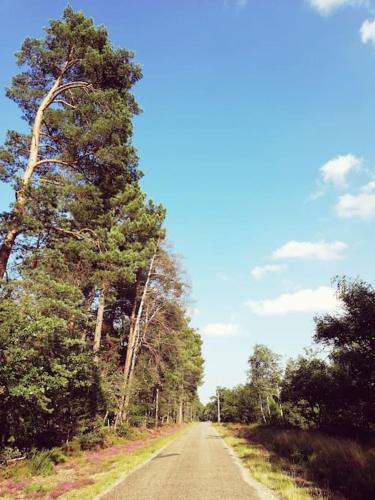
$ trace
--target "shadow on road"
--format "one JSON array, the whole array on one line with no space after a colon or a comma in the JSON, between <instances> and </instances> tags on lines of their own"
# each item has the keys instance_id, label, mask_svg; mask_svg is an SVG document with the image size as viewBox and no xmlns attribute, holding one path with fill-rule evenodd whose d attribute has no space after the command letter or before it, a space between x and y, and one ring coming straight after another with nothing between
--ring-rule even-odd
<instances>
[{"instance_id":1,"label":"shadow on road","mask_svg":"<svg viewBox=\"0 0 375 500\"><path fill-rule=\"evenodd\" d=\"M172 453L168 454L164 454L158 455L154 458L152 459L154 460L158 459L167 458L175 456L179 456L181 454L179 453Z\"/></svg>"}]
</instances>

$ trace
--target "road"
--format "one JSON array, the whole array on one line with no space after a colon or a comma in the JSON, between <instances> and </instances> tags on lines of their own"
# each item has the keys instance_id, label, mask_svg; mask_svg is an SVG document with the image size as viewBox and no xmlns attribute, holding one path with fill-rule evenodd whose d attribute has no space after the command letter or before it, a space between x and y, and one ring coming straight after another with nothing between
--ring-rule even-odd
<instances>
[{"instance_id":1,"label":"road","mask_svg":"<svg viewBox=\"0 0 375 500\"><path fill-rule=\"evenodd\" d=\"M104 500L213 500L249 499L254 500L275 498L260 487L256 483L240 465L231 451L212 425L208 423L201 423L194 426L164 449L145 465L131 473L121 482L100 498Z\"/></svg>"}]
</instances>

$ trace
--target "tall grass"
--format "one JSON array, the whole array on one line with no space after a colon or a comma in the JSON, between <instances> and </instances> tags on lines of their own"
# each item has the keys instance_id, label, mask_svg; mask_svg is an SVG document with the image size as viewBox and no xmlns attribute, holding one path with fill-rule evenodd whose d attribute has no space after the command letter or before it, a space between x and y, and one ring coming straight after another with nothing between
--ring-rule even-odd
<instances>
[{"instance_id":1,"label":"tall grass","mask_svg":"<svg viewBox=\"0 0 375 500\"><path fill-rule=\"evenodd\" d=\"M232 430L238 436L244 438L250 443L260 444L267 449L288 460L290 464L301 467L306 472L308 477L313 480L322 487L341 494L351 500L369 500L375 498L375 449L364 446L353 440L334 437L322 433L292 429L283 429L275 427L247 426L233 426Z\"/></svg>"}]
</instances>

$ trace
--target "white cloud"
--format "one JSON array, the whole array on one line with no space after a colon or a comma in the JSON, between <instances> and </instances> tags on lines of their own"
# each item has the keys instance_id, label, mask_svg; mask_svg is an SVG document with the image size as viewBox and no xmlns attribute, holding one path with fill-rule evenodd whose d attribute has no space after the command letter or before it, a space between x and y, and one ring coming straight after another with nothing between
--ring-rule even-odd
<instances>
[{"instance_id":1,"label":"white cloud","mask_svg":"<svg viewBox=\"0 0 375 500\"><path fill-rule=\"evenodd\" d=\"M252 300L247 302L246 305L252 313L263 316L272 315L284 315L293 313L316 312L333 312L340 309L340 301L336 298L335 291L331 288L323 286L316 289L303 289L296 292L283 294L273 299L258 300L256 301Z\"/></svg>"},{"instance_id":2,"label":"white cloud","mask_svg":"<svg viewBox=\"0 0 375 500\"><path fill-rule=\"evenodd\" d=\"M202 328L202 334L206 336L217 336L219 337L232 336L237 334L239 329L239 325L235 323L211 323Z\"/></svg>"},{"instance_id":3,"label":"white cloud","mask_svg":"<svg viewBox=\"0 0 375 500\"><path fill-rule=\"evenodd\" d=\"M281 264L279 265L274 265L256 266L256 267L252 269L251 273L254 279L259 280L263 278L266 274L271 273L276 273L281 272L287 269L286 265Z\"/></svg>"},{"instance_id":4,"label":"white cloud","mask_svg":"<svg viewBox=\"0 0 375 500\"><path fill-rule=\"evenodd\" d=\"M375 216L375 180L373 180L360 188L360 193L356 195L348 194L339 197L338 201L335 207L336 214L342 218L352 218L359 217L357 218L367 219Z\"/></svg>"},{"instance_id":5,"label":"white cloud","mask_svg":"<svg viewBox=\"0 0 375 500\"><path fill-rule=\"evenodd\" d=\"M339 241L328 242L323 240L315 242L307 241L295 241L293 240L286 243L272 253L272 257L275 259L286 259L290 258L303 259L312 259L329 261L330 260L336 260L342 258L342 253L347 247L346 243Z\"/></svg>"},{"instance_id":6,"label":"white cloud","mask_svg":"<svg viewBox=\"0 0 375 500\"><path fill-rule=\"evenodd\" d=\"M323 15L328 15L332 13L338 9L345 6L353 6L364 5L369 2L366 0L309 0L309 5Z\"/></svg>"},{"instance_id":7,"label":"white cloud","mask_svg":"<svg viewBox=\"0 0 375 500\"><path fill-rule=\"evenodd\" d=\"M320 169L324 184L332 184L337 187L345 187L348 174L353 170L359 169L363 162L363 160L351 154L346 155L340 155L324 164Z\"/></svg>"},{"instance_id":8,"label":"white cloud","mask_svg":"<svg viewBox=\"0 0 375 500\"><path fill-rule=\"evenodd\" d=\"M361 191L365 193L371 193L375 192L375 179L366 184L367 185L362 186Z\"/></svg>"},{"instance_id":9,"label":"white cloud","mask_svg":"<svg viewBox=\"0 0 375 500\"><path fill-rule=\"evenodd\" d=\"M371 42L375 44L375 20L371 21L369 20L365 20L362 25L360 29L360 33L362 42L365 43Z\"/></svg>"},{"instance_id":10,"label":"white cloud","mask_svg":"<svg viewBox=\"0 0 375 500\"><path fill-rule=\"evenodd\" d=\"M364 219L367 219L375 216L375 194L370 194L362 193L358 195L347 194L340 197L336 205L335 210L338 216L342 218L352 218L356 217Z\"/></svg>"}]
</instances>

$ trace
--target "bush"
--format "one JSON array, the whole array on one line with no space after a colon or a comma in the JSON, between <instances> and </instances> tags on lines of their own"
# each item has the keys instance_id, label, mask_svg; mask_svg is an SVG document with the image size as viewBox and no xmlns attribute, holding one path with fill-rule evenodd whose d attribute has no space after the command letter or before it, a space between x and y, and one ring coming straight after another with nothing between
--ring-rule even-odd
<instances>
[{"instance_id":1,"label":"bush","mask_svg":"<svg viewBox=\"0 0 375 500\"><path fill-rule=\"evenodd\" d=\"M57 464L66 462L67 458L67 457L64 453L61 448L59 448L55 447L50 450L50 457L53 462L55 465Z\"/></svg>"},{"instance_id":2,"label":"bush","mask_svg":"<svg viewBox=\"0 0 375 500\"><path fill-rule=\"evenodd\" d=\"M79 440L80 446L82 450L88 450L93 449L99 447L103 447L105 444L105 437L104 433L102 429L97 429L80 435L79 436Z\"/></svg>"},{"instance_id":3,"label":"bush","mask_svg":"<svg viewBox=\"0 0 375 500\"><path fill-rule=\"evenodd\" d=\"M39 451L34 451L32 452L28 461L30 465L32 475L37 475L46 476L51 474L54 470L54 465L51 459L51 455L50 451L45 450Z\"/></svg>"},{"instance_id":4,"label":"bush","mask_svg":"<svg viewBox=\"0 0 375 500\"><path fill-rule=\"evenodd\" d=\"M1 448L0 451L0 464L7 464L8 461L16 459L22 457L22 452L16 447L12 447L6 446L8 447Z\"/></svg>"},{"instance_id":5,"label":"bush","mask_svg":"<svg viewBox=\"0 0 375 500\"><path fill-rule=\"evenodd\" d=\"M74 438L74 439L65 443L61 448L62 452L67 455L70 456L78 456L81 454L81 450L80 443L78 438Z\"/></svg>"},{"instance_id":6,"label":"bush","mask_svg":"<svg viewBox=\"0 0 375 500\"><path fill-rule=\"evenodd\" d=\"M129 424L128 423L124 423L122 424L116 428L116 432L119 437L131 439L133 432L133 431Z\"/></svg>"}]
</instances>

